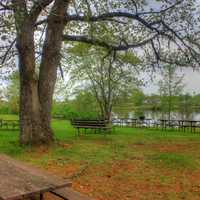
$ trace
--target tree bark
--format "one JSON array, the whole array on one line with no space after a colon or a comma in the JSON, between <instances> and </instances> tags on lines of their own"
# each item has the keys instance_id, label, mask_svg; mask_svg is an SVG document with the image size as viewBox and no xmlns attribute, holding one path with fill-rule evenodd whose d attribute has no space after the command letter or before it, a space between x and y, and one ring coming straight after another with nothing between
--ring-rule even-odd
<instances>
[{"instance_id":1,"label":"tree bark","mask_svg":"<svg viewBox=\"0 0 200 200\"><path fill-rule=\"evenodd\" d=\"M53 134L53 133L50 127L51 119L51 115L53 95L54 90L57 76L57 69L60 63L60 53L62 41L62 38L64 27L66 23L64 20L65 13L67 9L68 5L67 1L61 0L56 0L55 3L50 15L49 14L48 23L45 39L43 47L43 54L40 68L39 81L39 98L42 108L41 117L43 122L43 126L45 126L47 130Z\"/></svg>"},{"instance_id":2,"label":"tree bark","mask_svg":"<svg viewBox=\"0 0 200 200\"><path fill-rule=\"evenodd\" d=\"M40 112L41 112L41 108L39 100L38 91L38 79L35 71L34 38L33 40L34 29L34 25L29 22L24 24L23 28L21 28L17 38L17 47L19 54L19 60L20 82L20 140L21 144L37 144L40 140L40 143L47 142L46 134L42 124Z\"/></svg>"},{"instance_id":3,"label":"tree bark","mask_svg":"<svg viewBox=\"0 0 200 200\"><path fill-rule=\"evenodd\" d=\"M54 137L50 122L51 122L51 115L52 101L55 83L56 82L57 70L60 60L60 52L62 40L62 35L64 28L64 20L63 20L68 4L66 0L55 0L51 13L49 14L48 23L46 34L46 38L44 43L39 78L36 73L34 37L35 22L36 18L29 15L26 9L26 3L22 0L14 0L13 2L15 6L15 20L17 32L17 48L19 55L19 63L20 79L20 144L27 144L35 145L42 144L48 144L52 142Z\"/></svg>"}]
</instances>

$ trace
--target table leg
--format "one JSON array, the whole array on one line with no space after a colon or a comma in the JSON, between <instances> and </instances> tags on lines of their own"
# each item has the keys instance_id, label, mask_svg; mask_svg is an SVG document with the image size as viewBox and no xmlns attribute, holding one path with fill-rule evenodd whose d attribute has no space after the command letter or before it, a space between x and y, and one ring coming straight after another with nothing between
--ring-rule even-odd
<instances>
[{"instance_id":1,"label":"table leg","mask_svg":"<svg viewBox=\"0 0 200 200\"><path fill-rule=\"evenodd\" d=\"M43 200L44 198L43 199L43 194L39 194L41 195L38 194L37 195L33 195L28 197L23 198L23 200ZM21 198L21 200L22 200L22 199Z\"/></svg>"},{"instance_id":2,"label":"table leg","mask_svg":"<svg viewBox=\"0 0 200 200\"><path fill-rule=\"evenodd\" d=\"M40 200L41 200L45 199L43 198L44 196L41 192L40 196Z\"/></svg>"}]
</instances>

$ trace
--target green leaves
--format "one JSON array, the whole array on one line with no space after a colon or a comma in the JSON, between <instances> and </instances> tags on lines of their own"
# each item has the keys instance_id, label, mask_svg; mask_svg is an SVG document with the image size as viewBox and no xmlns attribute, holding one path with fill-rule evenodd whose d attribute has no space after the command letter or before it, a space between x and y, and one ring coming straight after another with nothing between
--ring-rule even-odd
<instances>
[{"instance_id":1,"label":"green leaves","mask_svg":"<svg viewBox=\"0 0 200 200\"><path fill-rule=\"evenodd\" d=\"M117 55L120 60L125 63L133 65L137 65L141 63L142 62L133 52L129 51L128 52L122 53L118 53L118 55Z\"/></svg>"},{"instance_id":2,"label":"green leaves","mask_svg":"<svg viewBox=\"0 0 200 200\"><path fill-rule=\"evenodd\" d=\"M76 56L83 56L88 55L92 47L91 46L91 45L83 43L75 43L77 44L73 45L74 46L70 48L69 47L68 52Z\"/></svg>"},{"instance_id":3,"label":"green leaves","mask_svg":"<svg viewBox=\"0 0 200 200\"><path fill-rule=\"evenodd\" d=\"M103 50L103 48L90 45L90 44L81 43L77 43L73 45L74 46L68 49L68 53L73 54L75 56L81 57L95 55L100 55L98 56L103 57L107 54L106 50ZM122 62L125 64L136 65L138 65L143 62L140 60L138 56L137 56L131 51L126 51L128 52L118 53L117 54L117 58Z\"/></svg>"}]
</instances>

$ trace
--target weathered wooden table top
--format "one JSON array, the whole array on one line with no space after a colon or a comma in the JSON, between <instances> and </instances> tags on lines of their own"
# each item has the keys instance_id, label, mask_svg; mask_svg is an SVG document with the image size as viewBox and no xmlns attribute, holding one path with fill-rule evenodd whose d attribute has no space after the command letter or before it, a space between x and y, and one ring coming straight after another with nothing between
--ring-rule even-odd
<instances>
[{"instance_id":1,"label":"weathered wooden table top","mask_svg":"<svg viewBox=\"0 0 200 200\"><path fill-rule=\"evenodd\" d=\"M0 200L15 200L20 199L23 197L28 197L35 194L38 194L54 190L54 189L63 188L61 187L71 186L71 183L67 180L58 177L53 175L51 175L46 172L13 159L5 155L0 155Z\"/></svg>"}]
</instances>

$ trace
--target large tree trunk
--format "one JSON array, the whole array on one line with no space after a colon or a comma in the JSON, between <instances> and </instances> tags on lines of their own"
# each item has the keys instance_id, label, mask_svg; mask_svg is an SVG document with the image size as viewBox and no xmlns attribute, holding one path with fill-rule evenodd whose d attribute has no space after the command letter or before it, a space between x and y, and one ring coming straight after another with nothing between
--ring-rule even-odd
<instances>
[{"instance_id":1,"label":"large tree trunk","mask_svg":"<svg viewBox=\"0 0 200 200\"><path fill-rule=\"evenodd\" d=\"M33 36L34 32L34 25L29 22L26 22L23 27L19 33L17 39L17 47L19 54L19 59L20 81L20 136L20 140L21 144L29 144L27 143L33 144L38 143L38 141L42 142L46 142L47 140L46 134L41 121L41 108L39 100L38 91L38 79L36 75L35 68L34 42ZM51 138L49 137L48 141Z\"/></svg>"},{"instance_id":2,"label":"large tree trunk","mask_svg":"<svg viewBox=\"0 0 200 200\"><path fill-rule=\"evenodd\" d=\"M42 118L43 123L46 128L50 127L51 119L51 115L53 95L54 90L57 76L57 69L60 63L60 53L62 41L62 37L65 24L64 19L65 13L67 9L68 4L66 0L65 1L61 0L57 0L48 19L48 23L47 30L43 47L43 55L40 68L39 81L39 97L42 108L41 116ZM49 132L51 132L50 128Z\"/></svg>"},{"instance_id":3,"label":"large tree trunk","mask_svg":"<svg viewBox=\"0 0 200 200\"><path fill-rule=\"evenodd\" d=\"M34 39L35 19L28 15L24 1L14 0L16 8L15 16L17 31L17 47L19 54L20 87L20 144L27 144L35 145L47 143L47 144L53 141L53 132L51 128L51 115L52 101L55 83L56 82L57 70L60 60L60 52L62 40L62 35L64 27L64 20L63 20L68 4L63 0L57 0L55 1L51 12L48 19L48 25L42 54L42 58L39 77L37 76L35 66L35 54Z\"/></svg>"},{"instance_id":4,"label":"large tree trunk","mask_svg":"<svg viewBox=\"0 0 200 200\"><path fill-rule=\"evenodd\" d=\"M34 79L30 80L29 78L29 80L22 76L21 80L22 84L21 83L21 88L20 109L20 143L23 144L35 144L48 143L52 141L53 139L53 135L49 127L44 126L41 115L42 110L41 105L39 101L37 90L37 83Z\"/></svg>"}]
</instances>

